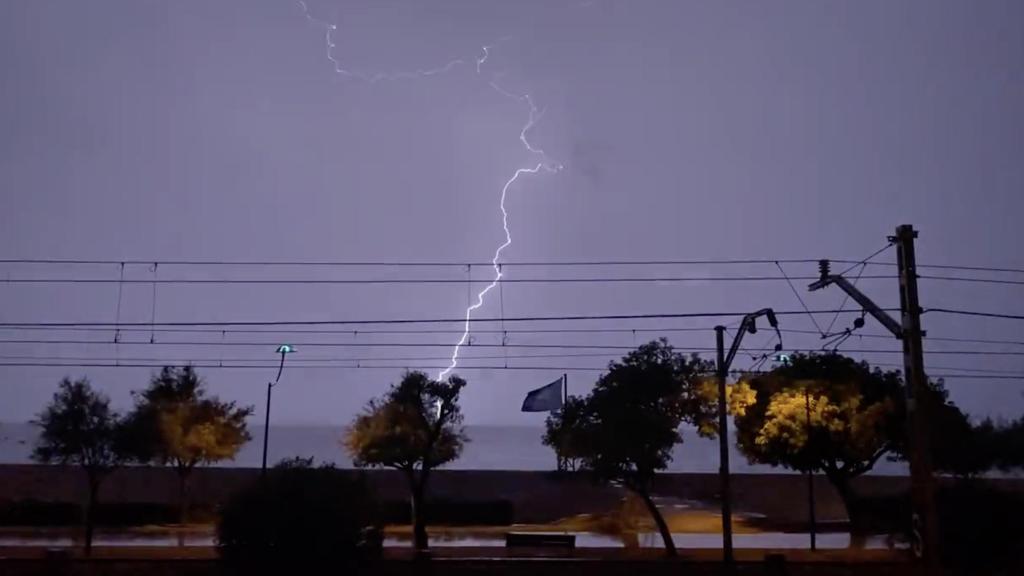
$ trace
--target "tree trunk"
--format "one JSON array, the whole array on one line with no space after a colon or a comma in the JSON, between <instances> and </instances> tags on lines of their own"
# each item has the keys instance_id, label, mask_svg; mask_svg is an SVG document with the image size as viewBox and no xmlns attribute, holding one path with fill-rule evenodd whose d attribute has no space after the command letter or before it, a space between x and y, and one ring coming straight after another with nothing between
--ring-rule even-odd
<instances>
[{"instance_id":1,"label":"tree trunk","mask_svg":"<svg viewBox=\"0 0 1024 576\"><path fill-rule=\"evenodd\" d=\"M845 477L829 476L830 481L836 490L844 504L849 521L850 543L850 548L862 548L864 544L865 524L860 503L850 484L850 479Z\"/></svg>"},{"instance_id":2,"label":"tree trunk","mask_svg":"<svg viewBox=\"0 0 1024 576\"><path fill-rule=\"evenodd\" d=\"M424 505L424 499L426 479L426 475L422 475L418 481L414 477L411 481L412 518L413 522L414 547L419 551L427 550L429 546L426 524Z\"/></svg>"},{"instance_id":3,"label":"tree trunk","mask_svg":"<svg viewBox=\"0 0 1024 576\"><path fill-rule=\"evenodd\" d=\"M95 510L97 502L100 479L93 473L88 473L88 482L89 486L85 514L85 556L91 555L95 524Z\"/></svg>"},{"instance_id":4,"label":"tree trunk","mask_svg":"<svg viewBox=\"0 0 1024 576\"><path fill-rule=\"evenodd\" d=\"M667 555L673 557L677 556L677 551L672 536L671 532L661 513L646 490L636 490L637 494L641 497L658 528L660 534L663 540Z\"/></svg>"},{"instance_id":5,"label":"tree trunk","mask_svg":"<svg viewBox=\"0 0 1024 576\"><path fill-rule=\"evenodd\" d=\"M183 525L187 523L188 515L188 491L189 489L188 482L191 471L191 468L179 467L177 470L179 483L178 506L178 523Z\"/></svg>"}]
</instances>

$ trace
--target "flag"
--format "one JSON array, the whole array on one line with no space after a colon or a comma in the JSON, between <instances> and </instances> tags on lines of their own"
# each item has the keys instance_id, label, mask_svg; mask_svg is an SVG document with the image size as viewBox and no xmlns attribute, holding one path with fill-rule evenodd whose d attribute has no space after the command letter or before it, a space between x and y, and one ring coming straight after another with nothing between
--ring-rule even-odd
<instances>
[{"instance_id":1,"label":"flag","mask_svg":"<svg viewBox=\"0 0 1024 576\"><path fill-rule=\"evenodd\" d=\"M556 381L528 393L522 405L522 412L535 412L554 411L562 408L562 389L563 381L561 378Z\"/></svg>"}]
</instances>

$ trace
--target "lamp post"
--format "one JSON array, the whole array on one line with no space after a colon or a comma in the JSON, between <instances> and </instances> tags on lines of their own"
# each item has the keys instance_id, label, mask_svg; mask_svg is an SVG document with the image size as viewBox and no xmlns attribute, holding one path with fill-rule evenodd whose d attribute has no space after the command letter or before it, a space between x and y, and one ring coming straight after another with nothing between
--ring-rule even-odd
<instances>
[{"instance_id":1,"label":"lamp post","mask_svg":"<svg viewBox=\"0 0 1024 576\"><path fill-rule=\"evenodd\" d=\"M274 381L267 384L267 395L263 444L261 475L266 475L268 442L269 430L269 420L271 404L272 389L280 380L283 370L286 355L296 351L294 347L290 345L285 344L278 347L277 352L280 356L280 361L278 373Z\"/></svg>"},{"instance_id":2,"label":"lamp post","mask_svg":"<svg viewBox=\"0 0 1024 576\"><path fill-rule=\"evenodd\" d=\"M782 351L782 337L775 312L770 308L765 308L744 316L730 349L726 352L724 344L725 326L715 326L717 350L716 372L718 388L718 428L720 455L720 466L719 470L722 514L723 560L729 573L733 572L734 557L732 531L732 509L729 466L728 424L727 418L726 381L733 361L738 352L746 333L754 334L757 332L756 321L759 317L766 316L770 325L775 331L779 341L775 348L776 353Z\"/></svg>"}]
</instances>

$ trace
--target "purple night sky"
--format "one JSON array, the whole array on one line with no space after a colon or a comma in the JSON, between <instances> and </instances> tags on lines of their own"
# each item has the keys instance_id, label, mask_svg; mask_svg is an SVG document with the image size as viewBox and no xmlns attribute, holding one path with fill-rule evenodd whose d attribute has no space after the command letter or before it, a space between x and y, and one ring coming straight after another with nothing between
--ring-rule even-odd
<instances>
[{"instance_id":1,"label":"purple night sky","mask_svg":"<svg viewBox=\"0 0 1024 576\"><path fill-rule=\"evenodd\" d=\"M1021 225L1024 197L1024 2L1006 1L715 2L651 1L309 0L310 15L337 25L333 55L343 67L368 75L432 69L463 59L442 73L369 82L335 72L321 27L293 0L155 1L127 0L6 0L0 4L0 259L360 261L484 263L504 239L498 202L502 186L516 170L539 162L518 140L530 107L493 89L529 95L544 114L526 136L562 171L523 176L509 188L507 204L513 243L502 255L505 262L822 258L859 260L881 247L899 223L920 228L919 262L1024 268ZM408 368L441 366L459 337L457 324L361 327L357 330L451 330L441 334L323 334L175 333L125 332L118 347L107 332L0 330L0 364L52 357L217 363L249 358L269 362L266 369L202 369L214 394L256 406L254 421L262 422L264 385L274 375L275 343L288 340L298 348L274 397L274 422L342 424ZM467 307L467 268L158 266L127 265L124 279L351 279L430 278L460 281L434 284L169 284L156 286L156 321L333 320L460 317ZM585 267L505 267L506 278L772 276L763 282L513 283L490 292L480 317L512 317L802 309L774 263L737 266ZM524 393L561 375L563 367L598 368L626 351L472 346L462 349L478 365L552 367L538 370L458 370L469 382L463 402L467 423L540 424L544 415L517 412ZM118 279L120 266L0 264L0 322L113 322L117 316L119 284L27 284L8 281L29 278ZM122 409L147 381L150 368L10 367L0 367L0 421L26 421L41 408L62 376L88 375ZM1024 286L921 280L922 306L1024 314ZM1024 380L950 378L951 397L971 414L1017 417L1024 411ZM708 330L665 334L681 349L713 347L715 318L507 324L507 329L701 327ZM1024 322L934 315L923 318L932 337L1021 340ZM508 334L507 344L632 346L659 335L654 332ZM1024 355L932 354L925 357L931 375L971 368L1024 374ZM154 313L151 283L123 284L119 320L148 323ZM897 340L853 337L841 349L874 362L900 364ZM928 341L928 351L1024 352L1024 346ZM896 279L862 279L859 285L886 307L898 304ZM811 309L836 309L844 300L837 288L809 294L803 279L794 283ZM313 368L310 364L334 358L385 358L390 369ZM786 350L820 348L816 334L786 333ZM937 275L1024 280L1024 275L930 270ZM570 389L581 393L599 373L570 371ZM808 316L783 316L784 329L815 330ZM791 276L814 276L815 263L784 265ZM98 341L94 344L11 343L44 339ZM501 344L501 334L479 333L473 344ZM770 343L766 330L746 340L751 348ZM893 275L893 267L871 266L864 275ZM490 279L488 267L472 266L474 279ZM440 347L391 347L388 343L444 344ZM882 334L882 327L869 319L864 334ZM317 347L309 343L361 344L354 347ZM845 329L855 316L843 315L835 325ZM591 356L514 358L538 354ZM478 72L484 45L493 45ZM892 249L877 260L895 262ZM222 346L257 341L266 346Z\"/></svg>"}]
</instances>

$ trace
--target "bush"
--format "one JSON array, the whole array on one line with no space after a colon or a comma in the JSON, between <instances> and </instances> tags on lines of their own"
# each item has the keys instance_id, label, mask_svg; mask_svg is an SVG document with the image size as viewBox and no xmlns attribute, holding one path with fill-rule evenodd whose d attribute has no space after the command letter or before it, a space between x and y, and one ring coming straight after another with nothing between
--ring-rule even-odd
<instances>
[{"instance_id":1,"label":"bush","mask_svg":"<svg viewBox=\"0 0 1024 576\"><path fill-rule=\"evenodd\" d=\"M380 546L379 538L367 538L374 513L369 492L362 478L350 479L332 467L310 468L307 462L288 461L270 471L267 476L233 496L223 508L217 530L219 552L228 565L242 572L263 571L267 565L316 566L324 572L354 569Z\"/></svg>"},{"instance_id":2,"label":"bush","mask_svg":"<svg viewBox=\"0 0 1024 576\"><path fill-rule=\"evenodd\" d=\"M49 502L30 499L0 503L0 525L5 526L75 526L81 524L82 518L82 510L80 504L65 502Z\"/></svg>"},{"instance_id":3,"label":"bush","mask_svg":"<svg viewBox=\"0 0 1024 576\"><path fill-rule=\"evenodd\" d=\"M1021 528L1021 520L1024 516L1024 498L1020 494L1000 490L980 482L964 482L941 490L937 502L940 521L940 541L943 563L957 574L981 574L1024 573L1024 564L1024 532Z\"/></svg>"},{"instance_id":4,"label":"bush","mask_svg":"<svg viewBox=\"0 0 1024 576\"><path fill-rule=\"evenodd\" d=\"M514 507L510 501L504 500L470 501L427 499L424 513L428 524L454 526L506 526L514 523ZM389 501L381 504L379 517L384 524L409 524L411 515L411 503L407 500L402 501Z\"/></svg>"}]
</instances>

